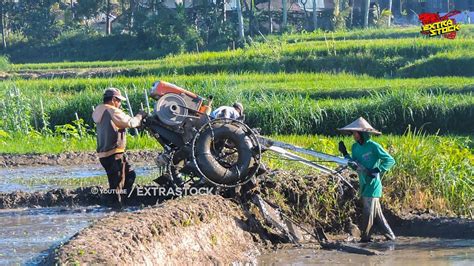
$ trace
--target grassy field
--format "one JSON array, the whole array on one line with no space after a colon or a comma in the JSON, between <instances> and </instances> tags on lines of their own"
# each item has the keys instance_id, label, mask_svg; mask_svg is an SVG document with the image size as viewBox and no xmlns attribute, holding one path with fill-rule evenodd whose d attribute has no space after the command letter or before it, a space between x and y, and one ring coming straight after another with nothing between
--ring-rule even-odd
<instances>
[{"instance_id":1,"label":"grassy field","mask_svg":"<svg viewBox=\"0 0 474 266\"><path fill-rule=\"evenodd\" d=\"M246 121L250 126L261 128L263 133L285 141L332 154L337 154L337 141L344 138L348 145L350 138L331 136L339 133L335 129L361 116L367 118L373 126L389 135L377 138L397 160L397 166L385 177L386 193L385 199L395 208L429 209L472 216L474 164L473 150L474 120L474 27L464 26L455 40L421 37L418 28L407 28L327 33L322 32L274 36L256 42L243 49L215 52L181 54L155 60L141 61L72 62L10 65L10 74L19 74L27 72L54 73L66 70L81 74L98 70L110 71L110 76L89 78L13 79L0 82L0 153L52 153L93 150L95 145L94 128L91 118L92 107L100 103L104 88L114 86L128 92L134 112L145 102L145 93L154 81L166 80L204 96L214 95L215 106L241 101L246 108ZM130 138L129 149L159 149L158 144L151 138L144 136L140 138ZM269 167L300 171L301 166L268 158Z\"/></svg>"},{"instance_id":2,"label":"grassy field","mask_svg":"<svg viewBox=\"0 0 474 266\"><path fill-rule=\"evenodd\" d=\"M251 72L275 73L280 72L347 72L382 77L398 77L449 76L453 75L474 76L474 69L462 67L466 64L474 65L473 45L474 27L465 27L463 34L454 40L435 38L429 39L415 34L416 29L412 28L375 31L377 30L346 32L332 34L318 33L291 35L270 38L264 42L256 42L245 48L230 51L193 53L169 56L162 59L153 60L90 62L67 62L40 64L20 64L12 66L12 72L25 71L50 71L55 69L68 70L90 70L95 68L118 69L124 69L129 76L209 73L228 72L234 73ZM427 67L436 67L436 72L422 71Z\"/></svg>"}]
</instances>

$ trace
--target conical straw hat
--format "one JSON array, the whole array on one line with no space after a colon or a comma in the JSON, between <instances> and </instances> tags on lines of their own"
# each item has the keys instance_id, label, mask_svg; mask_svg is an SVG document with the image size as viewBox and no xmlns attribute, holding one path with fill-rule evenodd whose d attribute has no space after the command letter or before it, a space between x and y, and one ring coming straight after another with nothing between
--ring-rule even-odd
<instances>
[{"instance_id":1,"label":"conical straw hat","mask_svg":"<svg viewBox=\"0 0 474 266\"><path fill-rule=\"evenodd\" d=\"M337 129L341 131L352 132L352 131L365 132L371 133L377 135L383 134L382 133L373 128L364 118L360 117L358 119L346 126L342 128L339 128Z\"/></svg>"}]
</instances>

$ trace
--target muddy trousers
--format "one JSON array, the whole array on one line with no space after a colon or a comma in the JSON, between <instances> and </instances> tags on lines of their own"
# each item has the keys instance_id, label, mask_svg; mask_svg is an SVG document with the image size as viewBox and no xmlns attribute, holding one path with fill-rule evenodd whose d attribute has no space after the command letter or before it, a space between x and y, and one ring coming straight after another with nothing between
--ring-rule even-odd
<instances>
[{"instance_id":1,"label":"muddy trousers","mask_svg":"<svg viewBox=\"0 0 474 266\"><path fill-rule=\"evenodd\" d=\"M122 199L126 198L128 193L130 193L134 182L136 177L136 173L132 168L127 159L125 154L120 153L105 157L100 159L100 163L104 168L107 174L109 186L110 189L121 190L124 194L117 193L113 196L122 204Z\"/></svg>"},{"instance_id":2,"label":"muddy trousers","mask_svg":"<svg viewBox=\"0 0 474 266\"><path fill-rule=\"evenodd\" d=\"M367 197L362 197L363 209L363 220L362 229L363 231L361 239L363 241L370 241L371 231L375 221L383 232L385 237L390 240L395 240L395 236L392 230L386 220L383 214L381 207L379 198Z\"/></svg>"}]
</instances>

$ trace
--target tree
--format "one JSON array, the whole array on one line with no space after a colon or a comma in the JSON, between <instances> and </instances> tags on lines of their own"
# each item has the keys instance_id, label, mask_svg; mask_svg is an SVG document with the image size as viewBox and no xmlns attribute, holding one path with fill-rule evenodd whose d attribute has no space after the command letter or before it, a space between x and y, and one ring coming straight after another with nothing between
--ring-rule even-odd
<instances>
[{"instance_id":1,"label":"tree","mask_svg":"<svg viewBox=\"0 0 474 266\"><path fill-rule=\"evenodd\" d=\"M390 14L389 13L388 23L388 27L392 26L391 25L392 11L392 0L389 0L389 9L388 7Z\"/></svg>"},{"instance_id":2,"label":"tree","mask_svg":"<svg viewBox=\"0 0 474 266\"><path fill-rule=\"evenodd\" d=\"M317 21L318 23L317 18L317 0L312 0L313 2L313 11L312 15L313 21L313 28L316 32L317 28ZM367 0L369 1L371 0Z\"/></svg>"},{"instance_id":3,"label":"tree","mask_svg":"<svg viewBox=\"0 0 474 266\"><path fill-rule=\"evenodd\" d=\"M56 18L51 9L53 5L60 2L60 0L21 0L18 5L18 13L21 14L18 18L18 23L21 30L29 40L35 42L35 46L39 43L45 43L57 37L61 31Z\"/></svg>"},{"instance_id":4,"label":"tree","mask_svg":"<svg viewBox=\"0 0 474 266\"><path fill-rule=\"evenodd\" d=\"M287 11L288 13L287 4L287 0L282 0L282 30L285 30L287 26Z\"/></svg>"},{"instance_id":5,"label":"tree","mask_svg":"<svg viewBox=\"0 0 474 266\"><path fill-rule=\"evenodd\" d=\"M111 0L106 0L106 31L106 35L110 35L111 33L111 22L110 18L111 14Z\"/></svg>"},{"instance_id":6,"label":"tree","mask_svg":"<svg viewBox=\"0 0 474 266\"><path fill-rule=\"evenodd\" d=\"M368 28L369 17L370 1L371 0L365 0L364 17L364 28Z\"/></svg>"},{"instance_id":7,"label":"tree","mask_svg":"<svg viewBox=\"0 0 474 266\"><path fill-rule=\"evenodd\" d=\"M341 30L346 28L347 19L350 15L351 11L351 9L349 6L349 0L333 0L334 6L332 21L332 26L334 30Z\"/></svg>"},{"instance_id":8,"label":"tree","mask_svg":"<svg viewBox=\"0 0 474 266\"><path fill-rule=\"evenodd\" d=\"M241 41L245 41L244 25L242 11L241 3L240 1L242 0L236 0L236 6L238 18L238 26L239 40Z\"/></svg>"},{"instance_id":9,"label":"tree","mask_svg":"<svg viewBox=\"0 0 474 266\"><path fill-rule=\"evenodd\" d=\"M82 18L83 19L90 19L98 15L104 5L106 0L79 0L77 1L76 10L76 14Z\"/></svg>"},{"instance_id":10,"label":"tree","mask_svg":"<svg viewBox=\"0 0 474 266\"><path fill-rule=\"evenodd\" d=\"M1 0L0 3L0 28L2 36L2 48L4 51L7 47L6 38L6 21L7 15L9 8L8 2L4 0Z\"/></svg>"}]
</instances>

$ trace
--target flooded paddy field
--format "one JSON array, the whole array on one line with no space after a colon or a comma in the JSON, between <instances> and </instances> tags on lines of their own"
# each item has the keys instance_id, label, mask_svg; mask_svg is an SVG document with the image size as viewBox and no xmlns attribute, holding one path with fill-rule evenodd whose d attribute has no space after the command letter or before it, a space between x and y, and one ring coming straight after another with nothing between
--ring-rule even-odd
<instances>
[{"instance_id":1,"label":"flooded paddy field","mask_svg":"<svg viewBox=\"0 0 474 266\"><path fill-rule=\"evenodd\" d=\"M107 179L101 165L90 162L83 165L65 165L60 163L2 167L0 171L0 193L5 204L6 195L19 195L23 198L47 198L49 194L58 197L64 196L63 206L60 200L54 201L52 205L31 204L21 205L4 205L0 211L0 265L27 264L32 265L47 262L50 256L57 254L56 249L67 244L87 228L92 227L104 219L130 221L129 215L135 217L134 221L124 226L122 230L126 236L134 234L133 228L140 228L142 222L141 215L150 221L151 233L156 226L151 218L146 218L149 212L156 217L162 217L154 210L159 207L145 208L149 210L142 212L143 206L131 207L119 212L113 210L101 204L101 198L90 195L90 187L97 185L106 185ZM377 242L365 244L345 242L349 245L379 251L382 255L370 256L347 253L342 251L303 247L278 249L269 253L269 246L262 247L260 242L247 246L241 246L242 253L234 259L265 265L319 265L323 264L393 265L412 264L435 265L472 265L474 261L474 222L468 219L412 217L394 223L394 231L400 237L394 242ZM239 206L219 197L210 199L219 203L208 204L209 198L203 198L190 201L171 200L168 208L169 220L162 220L173 234L174 241L186 247L186 236L194 236L192 245L196 248L204 242L204 246L215 247L234 243L228 238L222 239L212 228L219 227L227 234L225 226L231 226L241 234L241 239L252 242L248 233L255 234L250 228L248 220L241 218L242 214L226 213L219 204L228 204L234 208ZM140 161L134 165L139 177L138 183L148 184L159 175L158 169L153 165ZM148 230L140 230L140 237L156 241L153 234L148 236ZM214 250L207 255L224 260L228 254L223 255ZM131 245L137 241L124 237L124 247ZM172 245L160 247L173 253ZM195 208L186 213L191 201ZM179 221L173 221L177 212L181 217ZM86 252L76 248L69 252ZM137 258L137 254L126 254L131 258ZM208 217L202 221L194 217ZM247 258L247 247L252 256ZM145 241L138 244L148 247ZM166 235L168 231L158 233ZM240 223L234 224L235 218ZM257 248L263 255L258 255ZM208 229L206 223L212 224ZM201 232L205 228L210 231ZM106 257L97 259L112 259ZM96 256L90 254L85 257ZM195 209L200 211L194 214Z\"/></svg>"},{"instance_id":2,"label":"flooded paddy field","mask_svg":"<svg viewBox=\"0 0 474 266\"><path fill-rule=\"evenodd\" d=\"M355 254L334 250L323 250L311 248L299 248L281 249L259 256L258 262L263 265L467 265L472 265L474 262L474 239L452 239L432 238L410 237L400 237L395 241L382 242L365 244L353 244L351 245L368 248L381 252L381 255L370 256Z\"/></svg>"},{"instance_id":3,"label":"flooded paddy field","mask_svg":"<svg viewBox=\"0 0 474 266\"><path fill-rule=\"evenodd\" d=\"M75 166L53 165L55 166L32 166L0 168L0 192L7 193L18 191L30 192L43 191L60 188L74 188L88 185L107 184L107 178L104 170L100 164L88 164L87 165ZM152 165L143 163L136 163L134 167L140 182L150 181L158 176L158 171L156 167Z\"/></svg>"},{"instance_id":4,"label":"flooded paddy field","mask_svg":"<svg viewBox=\"0 0 474 266\"><path fill-rule=\"evenodd\" d=\"M53 249L66 241L76 233L82 229L88 226L91 222L111 213L111 209L97 206L90 207L70 208L59 207L45 208L17 209L10 209L0 210L0 251L0 265L27 264L35 264L39 263L46 258Z\"/></svg>"}]
</instances>

